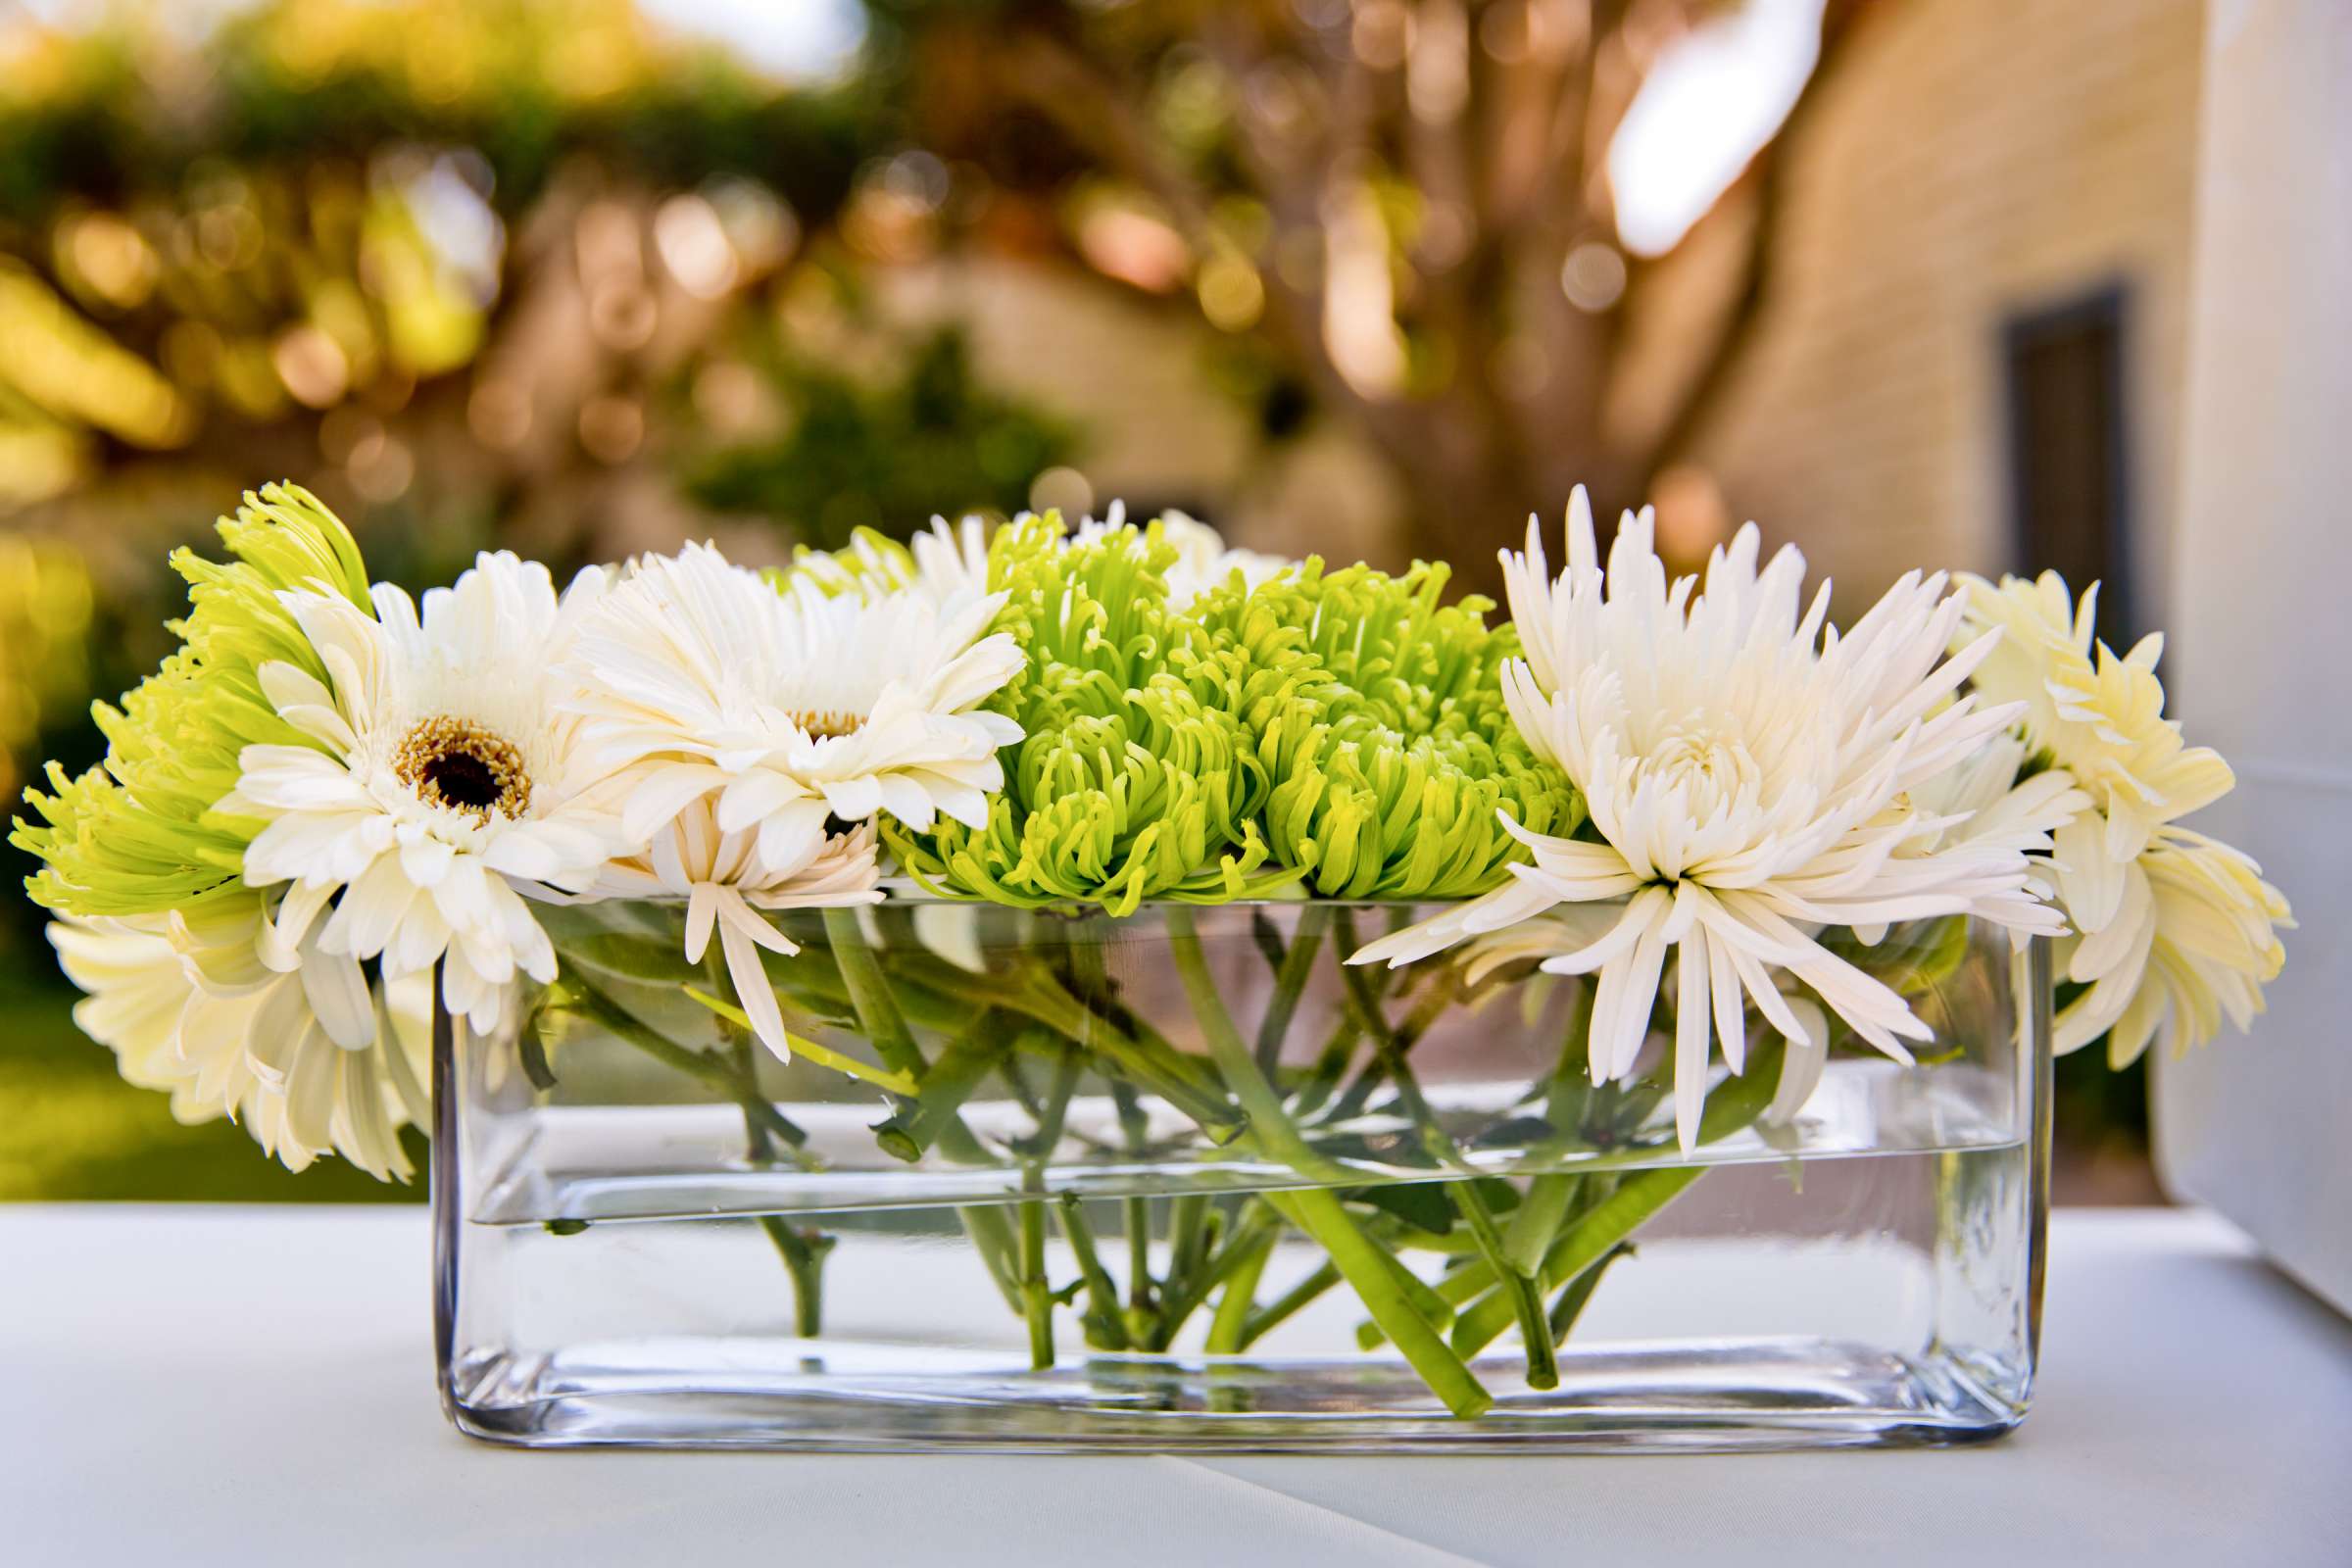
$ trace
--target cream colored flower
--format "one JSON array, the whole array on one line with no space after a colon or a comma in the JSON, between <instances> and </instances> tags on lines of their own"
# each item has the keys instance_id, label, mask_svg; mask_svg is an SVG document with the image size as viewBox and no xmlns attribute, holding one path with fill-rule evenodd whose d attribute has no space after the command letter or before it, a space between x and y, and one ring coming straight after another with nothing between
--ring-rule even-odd
<instances>
[{"instance_id":1,"label":"cream colored flower","mask_svg":"<svg viewBox=\"0 0 2352 1568\"><path fill-rule=\"evenodd\" d=\"M263 1148L297 1172L330 1151L380 1179L407 1179L414 1173L396 1135L400 1125L428 1120L430 981L422 975L386 987L383 1010L355 963L318 951L314 934L294 953L281 950L262 896L244 895L209 903L193 912L130 919L60 918L47 931L68 976L87 994L74 1010L77 1026L117 1054L122 1077L137 1086L169 1092L175 1118L193 1124L226 1115L241 1122Z\"/></svg>"},{"instance_id":2,"label":"cream colored flower","mask_svg":"<svg viewBox=\"0 0 2352 1568\"><path fill-rule=\"evenodd\" d=\"M2055 1048L2064 1054L2107 1035L2110 1064L2126 1066L2158 1038L2176 1053L2205 1044L2217 1034L2224 1014L2242 1032L2265 1006L2261 987L2279 973L2285 955L2275 928L2293 924L2287 903L2249 857L2193 830L2168 824L2157 829L2147 849L2124 869L2124 891L2116 917L2098 933L2065 941L2059 957L2070 977L2090 984L2056 1019Z\"/></svg>"},{"instance_id":3,"label":"cream colored flower","mask_svg":"<svg viewBox=\"0 0 2352 1568\"><path fill-rule=\"evenodd\" d=\"M2004 635L1972 678L1986 702L2022 704L2024 738L2073 777L2093 808L2057 831L2056 872L2065 907L2078 930L2096 933L2110 925L2124 897L2124 870L2145 850L2157 828L2220 798L2234 785L2229 765L2210 748L2184 746L2179 723L2163 718L2164 691L2155 671L2164 639L2152 633L2120 659L2094 639L2096 584L2076 605L2058 573L2046 572L2033 582L2006 576L1998 586L1978 577L1961 578L1968 605L1968 637L1995 628Z\"/></svg>"},{"instance_id":4,"label":"cream colored flower","mask_svg":"<svg viewBox=\"0 0 2352 1568\"><path fill-rule=\"evenodd\" d=\"M827 839L829 819L859 823L885 809L918 831L942 814L975 827L986 825L989 795L1003 786L997 750L1020 740L1020 726L978 706L1024 665L1010 636L986 633L1002 597L951 595L943 602L920 590L829 595L810 582L774 587L705 546L689 546L678 557L643 560L583 626L577 652L580 692L574 703L599 760L634 778L621 819L627 837L642 843L697 800L715 796L715 824L723 835L757 831L754 852L765 867L784 871L810 863Z\"/></svg>"},{"instance_id":5,"label":"cream colored flower","mask_svg":"<svg viewBox=\"0 0 2352 1568\"><path fill-rule=\"evenodd\" d=\"M790 1059L789 1041L778 1004L759 956L761 949L791 956L801 949L759 912L765 909L872 904L882 899L875 834L870 822L824 838L811 856L795 867L769 868L756 856L754 831L720 832L709 800L694 802L661 829L646 852L609 864L596 891L606 897L668 897L686 900L685 958L691 963L702 962L714 930L735 991L760 1040L781 1058Z\"/></svg>"},{"instance_id":6,"label":"cream colored flower","mask_svg":"<svg viewBox=\"0 0 2352 1568\"><path fill-rule=\"evenodd\" d=\"M1932 1038L1900 995L1819 945L1812 931L1972 912L2027 930L2055 931L2056 916L2030 894L2025 857L1999 836L1933 843L1947 825L1910 802L2018 716L1951 695L1990 647L1990 636L1948 661L1943 654L1963 608L1938 577L1905 576L1845 636L1826 628L1827 585L1800 613L1802 557L1785 548L1759 572L1757 532L1751 524L1711 557L1705 579L1668 583L1645 514L1624 519L1604 576L1582 489L1571 503L1568 568L1552 583L1533 522L1525 555L1504 557L1510 603L1527 657L1504 666L1503 691L1521 735L1579 788L1599 842L1512 830L1534 857L1503 888L1362 950L1351 960L1402 963L1570 904L1605 906L1607 924L1583 920L1542 966L1552 973L1597 973L1589 1051L1595 1083L1633 1072L1670 956L1676 960L1675 1119L1686 1150L1695 1141L1712 1035L1733 1071L1743 1070L1748 1004L1790 1043L1788 1071L1804 1073L1829 1042L1783 998L1778 972L1801 981L1864 1040L1907 1062L1903 1040Z\"/></svg>"},{"instance_id":7,"label":"cream colored flower","mask_svg":"<svg viewBox=\"0 0 2352 1568\"><path fill-rule=\"evenodd\" d=\"M425 594L421 613L397 587L376 586L373 617L343 598L298 592L282 596L328 671L332 689L283 663L263 666L263 686L282 716L326 747L254 746L243 751L238 787L219 809L270 821L246 850L245 879L256 888L291 882L276 918L279 941L299 945L321 914L320 951L379 961L393 981L442 963L444 1001L484 1033L495 1027L518 970L543 983L556 977L555 952L517 889L585 890L622 842L605 775L586 763L575 717L562 710L559 667L582 610L602 593L602 575L587 572L561 601L545 568L506 554L486 555L450 589Z\"/></svg>"},{"instance_id":8,"label":"cream colored flower","mask_svg":"<svg viewBox=\"0 0 2352 1568\"><path fill-rule=\"evenodd\" d=\"M848 546L836 552L803 550L785 575L787 581L806 580L829 594L852 594L867 597L915 588L943 605L985 594L988 575L987 525L982 517L968 514L954 525L937 516L905 546L870 530L860 528Z\"/></svg>"},{"instance_id":9,"label":"cream colored flower","mask_svg":"<svg viewBox=\"0 0 2352 1568\"><path fill-rule=\"evenodd\" d=\"M2160 1036L2179 1051L2211 1040L2225 1014L2243 1029L2263 1006L2260 986L2278 974L2284 955L2274 928L2292 924L2288 904L2249 858L2176 821L2229 792L2234 776L2217 752L2185 744L2179 723L2163 716L2164 692L2156 671L2163 640L2151 634L2120 659L2095 639L2096 584L2077 604L2056 572L2032 581L1967 579L1971 625L2002 630L2003 641L1973 676L1979 692L2024 705L2023 738L2077 786L2078 809L2053 835L2050 865L2057 898L2079 936L2063 942L2058 956L2066 978L2086 987L2056 1019L2055 1048L2064 1054L2108 1036L2110 1059L2121 1066Z\"/></svg>"}]
</instances>

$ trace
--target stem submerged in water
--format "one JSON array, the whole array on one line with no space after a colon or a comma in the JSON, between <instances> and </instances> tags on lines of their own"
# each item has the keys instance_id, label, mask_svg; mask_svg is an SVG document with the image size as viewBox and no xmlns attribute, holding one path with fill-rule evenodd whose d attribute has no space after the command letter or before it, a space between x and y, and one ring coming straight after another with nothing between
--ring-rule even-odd
<instances>
[{"instance_id":1,"label":"stem submerged in water","mask_svg":"<svg viewBox=\"0 0 2352 1568\"><path fill-rule=\"evenodd\" d=\"M1266 1194L1263 1200L1321 1245L1379 1325L1438 1396L1458 1416L1474 1416L1492 1405L1492 1397L1422 1315L1405 1281L1412 1276L1355 1226L1335 1193L1324 1187ZM1229 1016L1202 953L1190 909L1173 906L1165 912L1170 943L1182 982L1214 1058L1250 1120L1250 1139L1304 1176L1325 1180L1339 1169L1317 1154L1300 1135Z\"/></svg>"}]
</instances>

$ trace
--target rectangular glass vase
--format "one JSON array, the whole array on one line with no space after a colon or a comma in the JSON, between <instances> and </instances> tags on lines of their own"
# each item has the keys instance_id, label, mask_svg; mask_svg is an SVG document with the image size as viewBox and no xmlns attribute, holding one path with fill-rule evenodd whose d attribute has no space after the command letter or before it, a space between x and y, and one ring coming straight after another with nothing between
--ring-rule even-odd
<instances>
[{"instance_id":1,"label":"rectangular glass vase","mask_svg":"<svg viewBox=\"0 0 2352 1568\"><path fill-rule=\"evenodd\" d=\"M1122 919L898 899L864 910L780 912L797 955L767 957L765 979L795 1045L789 1062L756 1041L726 964L686 962L683 909L646 902L553 911L563 974L486 1035L436 1018L434 1175L439 1389L452 1421L470 1435L532 1446L617 1444L824 1449L1634 1449L1969 1442L1999 1435L2024 1417L2034 1373L2046 1195L2049 955L1957 917L1820 940L1898 993L1936 1035L1902 1064L1862 1042L1790 976L1777 977L1809 1045L1796 1050L1751 1005L1738 1073L1718 1054L1690 1152L1676 1135L1672 959L1633 1076L1594 1087L1584 1048L1592 982L1543 974L1529 953L1446 954L1393 971L1342 965L1345 954L1438 907L1303 903L1143 907Z\"/></svg>"}]
</instances>

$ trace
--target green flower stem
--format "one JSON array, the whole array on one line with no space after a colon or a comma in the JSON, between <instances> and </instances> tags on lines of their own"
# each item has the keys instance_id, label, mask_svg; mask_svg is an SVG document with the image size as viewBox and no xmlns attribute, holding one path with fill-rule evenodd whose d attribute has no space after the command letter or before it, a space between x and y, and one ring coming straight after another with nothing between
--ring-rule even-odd
<instances>
[{"instance_id":1,"label":"green flower stem","mask_svg":"<svg viewBox=\"0 0 2352 1568\"><path fill-rule=\"evenodd\" d=\"M807 1169L819 1168L814 1156L803 1154L807 1132L787 1117L716 1057L676 1044L644 1023L574 974L567 980L567 997L561 1006L592 1020L613 1036L738 1103L769 1133L795 1151L795 1160Z\"/></svg>"},{"instance_id":2,"label":"green flower stem","mask_svg":"<svg viewBox=\"0 0 2352 1568\"><path fill-rule=\"evenodd\" d=\"M812 1231L801 1232L780 1216L762 1215L757 1220L781 1257L794 1289L796 1336L805 1339L819 1338L822 1328L821 1267L836 1244L836 1238Z\"/></svg>"},{"instance_id":3,"label":"green flower stem","mask_svg":"<svg viewBox=\"0 0 2352 1568\"><path fill-rule=\"evenodd\" d=\"M1128 1252L1128 1290L1125 1321L1128 1338L1139 1343L1148 1338L1154 1313L1152 1284L1150 1262L1151 1216L1148 1200L1139 1195L1121 1200L1122 1226ZM1126 1148L1131 1154L1141 1152L1146 1142L1148 1119L1132 1086L1114 1078L1109 1087Z\"/></svg>"},{"instance_id":4,"label":"green flower stem","mask_svg":"<svg viewBox=\"0 0 2352 1568\"><path fill-rule=\"evenodd\" d=\"M1427 1321L1397 1277L1413 1278L1392 1255L1369 1241L1350 1219L1335 1193L1321 1187L1264 1195L1266 1202L1322 1246L1372 1315L1436 1395L1458 1416L1474 1416L1492 1405L1492 1397ZM1225 1008L1203 956L1189 908L1169 907L1166 917L1171 948L1185 988L1217 1064L1249 1116L1252 1138L1270 1154L1309 1177L1321 1177L1331 1165L1315 1153L1298 1133Z\"/></svg>"},{"instance_id":5,"label":"green flower stem","mask_svg":"<svg viewBox=\"0 0 2352 1568\"><path fill-rule=\"evenodd\" d=\"M1238 1231L1235 1244L1240 1254L1228 1273L1207 1332L1205 1348L1209 1353L1237 1353L1245 1348L1251 1309L1261 1280L1279 1237L1279 1230L1268 1224L1245 1239Z\"/></svg>"},{"instance_id":6,"label":"green flower stem","mask_svg":"<svg viewBox=\"0 0 2352 1568\"><path fill-rule=\"evenodd\" d=\"M1565 1286L1611 1254L1642 1226L1704 1175L1710 1166L1691 1164L1643 1169L1624 1175L1611 1193L1577 1215L1545 1250L1540 1276L1546 1289ZM1718 1087L1706 1105L1698 1134L1701 1145L1715 1143L1749 1126L1768 1104L1778 1080L1784 1048L1776 1041L1751 1054L1742 1074ZM1516 1303L1496 1289L1470 1303L1453 1325L1452 1346L1461 1355L1472 1356L1505 1327L1516 1313Z\"/></svg>"},{"instance_id":7,"label":"green flower stem","mask_svg":"<svg viewBox=\"0 0 2352 1568\"><path fill-rule=\"evenodd\" d=\"M1548 1389L1557 1386L1557 1366L1545 1329L1544 1289L1535 1277L1538 1263L1518 1267L1508 1257L1503 1237L1476 1178L1478 1173L1463 1157L1423 1094L1399 1041L1392 1040L1379 1052L1407 1114L1418 1130L1423 1149L1440 1167L1455 1172L1457 1178L1445 1183L1445 1191L1490 1271L1497 1278L1518 1318L1528 1348L1527 1381L1532 1388Z\"/></svg>"},{"instance_id":8,"label":"green flower stem","mask_svg":"<svg viewBox=\"0 0 2352 1568\"><path fill-rule=\"evenodd\" d=\"M1012 1226L1002 1205L969 1204L957 1206L957 1217L1010 1310L1026 1315L1027 1305L1021 1283L1017 1247Z\"/></svg>"},{"instance_id":9,"label":"green flower stem","mask_svg":"<svg viewBox=\"0 0 2352 1568\"><path fill-rule=\"evenodd\" d=\"M1077 1259L1089 1308L1086 1320L1093 1341L1108 1350L1127 1350L1131 1344L1122 1318L1116 1285L1101 1262L1092 1226L1085 1217L1084 1203L1077 1194L1064 1192L1058 1200L1057 1208L1062 1228Z\"/></svg>"},{"instance_id":10,"label":"green flower stem","mask_svg":"<svg viewBox=\"0 0 2352 1568\"><path fill-rule=\"evenodd\" d=\"M785 1031L784 1042L793 1055L869 1084L895 1096L911 1096L915 1090L913 1078L902 1072L888 1072L796 1033ZM735 1002L686 984L682 989L687 997L710 1011L734 1029L748 1033L755 1029L749 1014Z\"/></svg>"},{"instance_id":11,"label":"green flower stem","mask_svg":"<svg viewBox=\"0 0 2352 1568\"><path fill-rule=\"evenodd\" d=\"M1028 1324L1032 1369L1049 1370L1056 1363L1052 1317L1054 1301L1046 1272L1044 1204L1041 1199L1028 1199L1018 1203L1019 1262L1024 1316Z\"/></svg>"},{"instance_id":12,"label":"green flower stem","mask_svg":"<svg viewBox=\"0 0 2352 1568\"><path fill-rule=\"evenodd\" d=\"M1340 1271L1327 1260L1266 1307L1250 1314L1236 1348L1244 1350L1341 1282Z\"/></svg>"},{"instance_id":13,"label":"green flower stem","mask_svg":"<svg viewBox=\"0 0 2352 1568\"><path fill-rule=\"evenodd\" d=\"M1271 1240L1272 1226L1266 1207L1250 1204L1229 1238L1208 1258L1183 1273L1170 1272L1172 1280L1179 1281L1163 1305L1156 1348L1163 1348L1171 1345L1187 1320L1221 1285L1229 1286L1246 1262L1255 1253L1262 1269L1261 1242Z\"/></svg>"},{"instance_id":14,"label":"green flower stem","mask_svg":"<svg viewBox=\"0 0 2352 1568\"><path fill-rule=\"evenodd\" d=\"M1017 1147L1025 1153L1035 1158L1049 1158L1061 1141L1069 1103L1082 1071L1083 1054L1074 1044L1064 1043L1058 1051L1054 1077L1036 1116L1036 1130L1026 1139L1018 1141Z\"/></svg>"},{"instance_id":15,"label":"green flower stem","mask_svg":"<svg viewBox=\"0 0 2352 1568\"><path fill-rule=\"evenodd\" d=\"M1563 1286L1593 1266L1706 1173L1708 1166L1689 1165L1644 1170L1625 1179L1614 1193L1576 1221L1548 1250L1542 1268L1545 1289ZM1494 1289L1471 1303L1455 1321L1450 1342L1457 1353L1472 1357L1514 1320L1515 1303L1503 1291Z\"/></svg>"},{"instance_id":16,"label":"green flower stem","mask_svg":"<svg viewBox=\"0 0 2352 1568\"><path fill-rule=\"evenodd\" d=\"M1635 1250L1630 1243L1620 1243L1592 1266L1579 1274L1564 1287L1548 1314L1547 1330L1555 1348L1565 1341L1609 1266L1618 1259L1632 1255Z\"/></svg>"},{"instance_id":17,"label":"green flower stem","mask_svg":"<svg viewBox=\"0 0 2352 1568\"><path fill-rule=\"evenodd\" d=\"M1579 1199L1583 1183L1576 1173L1558 1173L1533 1177L1505 1232L1503 1253L1521 1273L1535 1274L1551 1240ZM1588 997L1581 996L1571 1005L1562 1045L1546 1094L1546 1117L1553 1131L1538 1148L1537 1158L1556 1158L1570 1141L1570 1133L1590 1098L1586 1091L1591 1014Z\"/></svg>"},{"instance_id":18,"label":"green flower stem","mask_svg":"<svg viewBox=\"0 0 2352 1568\"><path fill-rule=\"evenodd\" d=\"M807 1340L820 1336L822 1328L822 1266L836 1243L816 1228L798 1228L778 1214L758 1215L758 1223L785 1266L794 1294L796 1335ZM760 1107L774 1108L759 1088L756 1048L746 1020L745 1026L722 1025L739 1090L737 1099L744 1115L749 1154L754 1161L766 1164L774 1157L774 1145ZM739 1000L715 950L709 955L707 969L712 988L723 998Z\"/></svg>"},{"instance_id":19,"label":"green flower stem","mask_svg":"<svg viewBox=\"0 0 2352 1568\"><path fill-rule=\"evenodd\" d=\"M1379 1326L1446 1407L1457 1417L1474 1417L1492 1406L1493 1396L1479 1384L1467 1365L1427 1319L1403 1281L1412 1278L1392 1255L1371 1243L1348 1217L1337 1197L1327 1189L1305 1189L1267 1196L1278 1211L1323 1247Z\"/></svg>"},{"instance_id":20,"label":"green flower stem","mask_svg":"<svg viewBox=\"0 0 2352 1568\"><path fill-rule=\"evenodd\" d=\"M927 993L945 993L967 1012L973 1001L985 1001L1034 1019L1084 1049L1094 1051L1201 1125L1218 1142L1240 1128L1240 1120L1201 1065L1117 1007L1102 960L1100 944L1069 940L1064 944L1073 977L1080 981L1076 995L1043 963L1034 961L1006 973L972 974L921 954L896 952L888 956L895 979Z\"/></svg>"},{"instance_id":21,"label":"green flower stem","mask_svg":"<svg viewBox=\"0 0 2352 1568\"><path fill-rule=\"evenodd\" d=\"M890 987L860 930L856 907L835 906L822 909L822 922L829 947L862 1029L888 1067L912 1075L919 1082L928 1065L891 996Z\"/></svg>"},{"instance_id":22,"label":"green flower stem","mask_svg":"<svg viewBox=\"0 0 2352 1568\"><path fill-rule=\"evenodd\" d=\"M1170 1254L1168 1277L1171 1282L1184 1280L1200 1265L1209 1211L1208 1200L1204 1195L1188 1194L1174 1198L1169 1209Z\"/></svg>"},{"instance_id":23,"label":"green flower stem","mask_svg":"<svg viewBox=\"0 0 2352 1568\"><path fill-rule=\"evenodd\" d=\"M1361 1112L1373 1092L1417 1042L1455 1002L1459 992L1449 969L1434 976L1402 1024L1391 1029L1381 1008L1380 1002L1362 968L1343 964L1343 979L1349 1005L1374 1047L1373 1056L1322 1119L1342 1122Z\"/></svg>"},{"instance_id":24,"label":"green flower stem","mask_svg":"<svg viewBox=\"0 0 2352 1568\"><path fill-rule=\"evenodd\" d=\"M1314 1065L1294 1097L1292 1106L1294 1115L1302 1119L1312 1116L1325 1105L1346 1075L1346 1069L1363 1030L1350 1010L1336 1023Z\"/></svg>"},{"instance_id":25,"label":"green flower stem","mask_svg":"<svg viewBox=\"0 0 2352 1568\"><path fill-rule=\"evenodd\" d=\"M1129 1290L1126 1319L1130 1338L1140 1342L1149 1339L1156 1314L1154 1283L1150 1264L1151 1218L1149 1200L1141 1197L1130 1197L1122 1200L1122 1220L1128 1246Z\"/></svg>"},{"instance_id":26,"label":"green flower stem","mask_svg":"<svg viewBox=\"0 0 2352 1568\"><path fill-rule=\"evenodd\" d=\"M919 1085L929 1069L927 1060L906 1024L858 923L856 908L830 907L822 911L826 939L860 1028L890 1068L910 1073ZM1000 1206L960 1205L957 1215L1008 1304L1016 1312L1027 1310L1012 1226ZM962 1163L986 1163L989 1155L956 1112L947 1115L936 1142L944 1154Z\"/></svg>"},{"instance_id":27,"label":"green flower stem","mask_svg":"<svg viewBox=\"0 0 2352 1568\"><path fill-rule=\"evenodd\" d=\"M1446 1191L1477 1244L1480 1254L1495 1274L1519 1323L1527 1348L1526 1380L1531 1389L1547 1390L1557 1387L1558 1373L1551 1337L1547 1334L1544 1289L1532 1269L1520 1269L1508 1257L1502 1236L1474 1180L1456 1180L1446 1184Z\"/></svg>"},{"instance_id":28,"label":"green flower stem","mask_svg":"<svg viewBox=\"0 0 2352 1568\"><path fill-rule=\"evenodd\" d=\"M1260 1071L1271 1079L1277 1077L1281 1051L1313 967L1330 915L1329 906L1309 902L1299 911L1292 940L1275 968L1275 989L1258 1029L1255 1053Z\"/></svg>"},{"instance_id":29,"label":"green flower stem","mask_svg":"<svg viewBox=\"0 0 2352 1568\"><path fill-rule=\"evenodd\" d=\"M993 1010L982 1012L965 1035L952 1043L923 1074L914 1097L901 1101L891 1116L872 1128L878 1146L895 1157L913 1163L959 1122L960 1108L980 1083L1001 1063L1005 1051L997 1030L1003 1016Z\"/></svg>"}]
</instances>

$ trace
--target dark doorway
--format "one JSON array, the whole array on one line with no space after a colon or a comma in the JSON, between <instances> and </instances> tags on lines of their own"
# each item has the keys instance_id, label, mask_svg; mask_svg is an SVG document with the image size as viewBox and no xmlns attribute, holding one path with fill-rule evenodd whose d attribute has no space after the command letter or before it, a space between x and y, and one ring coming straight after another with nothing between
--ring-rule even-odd
<instances>
[{"instance_id":1,"label":"dark doorway","mask_svg":"<svg viewBox=\"0 0 2352 1568\"><path fill-rule=\"evenodd\" d=\"M2120 285L2078 300L2011 317L2003 330L2009 431L2009 460L2016 564L2030 574L2054 567L2078 594L2095 580L2102 583L2097 615L2099 637L2120 653L2129 646L2133 623L2124 365L2128 294Z\"/></svg>"}]
</instances>

